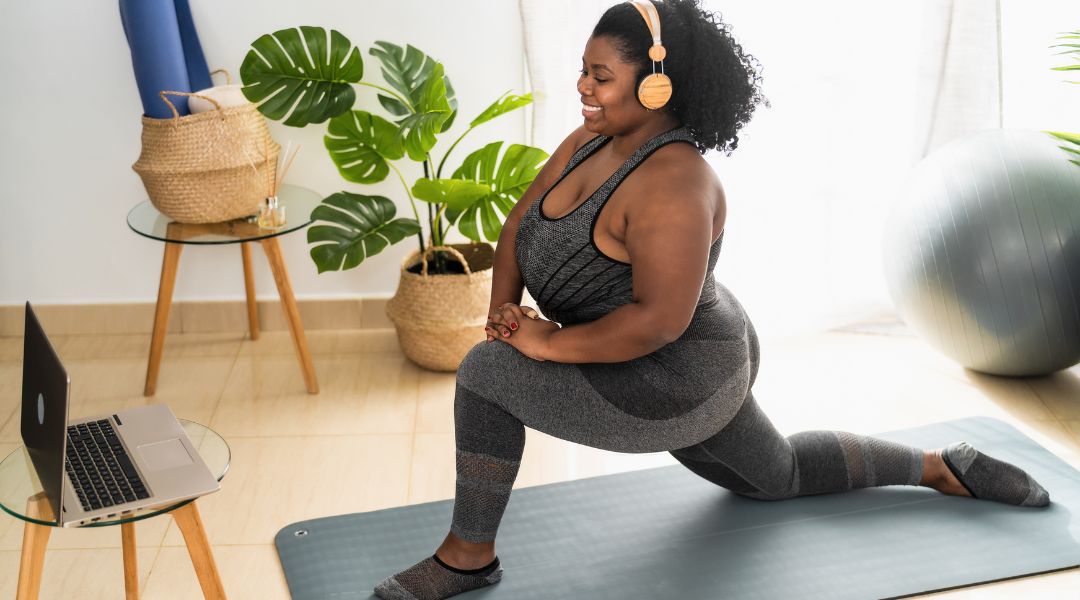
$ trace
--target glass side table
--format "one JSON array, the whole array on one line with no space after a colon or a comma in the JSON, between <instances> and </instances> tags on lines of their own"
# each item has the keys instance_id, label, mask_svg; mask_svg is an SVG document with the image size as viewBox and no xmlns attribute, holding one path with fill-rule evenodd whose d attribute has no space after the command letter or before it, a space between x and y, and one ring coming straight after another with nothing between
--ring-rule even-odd
<instances>
[{"instance_id":1,"label":"glass side table","mask_svg":"<svg viewBox=\"0 0 1080 600\"><path fill-rule=\"evenodd\" d=\"M20 447L9 454L0 464L0 509L25 522L17 590L17 600L37 600L39 591L46 547L52 528L56 526L56 521L25 448ZM119 518L95 522L82 527L102 527L120 525L121 530L126 599L138 598L138 573L134 522L167 513L172 515L184 538L204 595L208 599L225 599L225 595L202 521L194 499L165 506L140 510ZM230 466L231 454L229 446L215 431L195 422L179 419L182 426L203 459L220 482Z\"/></svg>"},{"instance_id":2,"label":"glass side table","mask_svg":"<svg viewBox=\"0 0 1080 600\"><path fill-rule=\"evenodd\" d=\"M165 244L144 392L144 396L153 396L155 391L181 250L184 244L219 245L239 243L242 257L250 334L252 341L259 338L259 327L252 268L250 244L256 241L260 242L270 264L303 374L307 390L311 394L318 394L318 384L300 316L277 237L302 229L311 223L310 213L321 201L321 197L310 189L283 183L278 190L279 205L285 207L286 225L274 230L260 228L254 216L221 223L201 224L178 224L161 213L147 200L135 206L127 216L128 226L137 233Z\"/></svg>"}]
</instances>

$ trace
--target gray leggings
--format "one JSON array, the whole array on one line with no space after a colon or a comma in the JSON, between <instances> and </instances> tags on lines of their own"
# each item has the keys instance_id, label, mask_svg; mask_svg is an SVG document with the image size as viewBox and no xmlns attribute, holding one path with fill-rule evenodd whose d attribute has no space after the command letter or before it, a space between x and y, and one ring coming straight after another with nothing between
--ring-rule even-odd
<instances>
[{"instance_id":1,"label":"gray leggings","mask_svg":"<svg viewBox=\"0 0 1080 600\"><path fill-rule=\"evenodd\" d=\"M526 426L575 443L617 452L638 453L667 451L694 473L735 493L755 499L774 500L884 485L919 485L923 468L921 449L881 439L841 431L813 430L782 436L758 406L751 391L758 370L759 346L755 330L727 289L719 285L720 303L700 309L684 336L656 353L626 362L573 364L532 360L504 341L480 342L470 350L458 369L455 400L456 492L451 532L468 542L494 541L524 450Z\"/></svg>"}]
</instances>

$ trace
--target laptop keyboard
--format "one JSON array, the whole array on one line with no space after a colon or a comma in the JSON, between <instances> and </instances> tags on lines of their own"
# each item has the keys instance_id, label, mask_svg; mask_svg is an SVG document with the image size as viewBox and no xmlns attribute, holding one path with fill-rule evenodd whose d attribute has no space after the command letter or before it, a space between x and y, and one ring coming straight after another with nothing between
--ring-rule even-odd
<instances>
[{"instance_id":1,"label":"laptop keyboard","mask_svg":"<svg viewBox=\"0 0 1080 600\"><path fill-rule=\"evenodd\" d=\"M66 453L66 471L84 510L88 511L122 504L150 497L133 464L108 420L101 420L69 426Z\"/></svg>"}]
</instances>

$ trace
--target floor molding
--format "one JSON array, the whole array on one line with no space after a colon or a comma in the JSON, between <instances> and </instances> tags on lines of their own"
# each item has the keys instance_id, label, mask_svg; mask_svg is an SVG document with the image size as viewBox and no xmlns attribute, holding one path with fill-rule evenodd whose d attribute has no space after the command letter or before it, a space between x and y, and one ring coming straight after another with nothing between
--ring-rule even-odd
<instances>
[{"instance_id":1,"label":"floor molding","mask_svg":"<svg viewBox=\"0 0 1080 600\"><path fill-rule=\"evenodd\" d=\"M155 303L135 303L59 305L34 304L35 311L50 335L110 334L152 333ZM384 312L389 296L357 299L296 300L305 330L340 329L381 329L394 327ZM190 333L246 331L248 326L245 300L231 301L175 301L171 309L168 333ZM281 303L277 299L257 302L261 331L287 330L287 324ZM0 306L0 336L22 336L24 321L24 305Z\"/></svg>"}]
</instances>

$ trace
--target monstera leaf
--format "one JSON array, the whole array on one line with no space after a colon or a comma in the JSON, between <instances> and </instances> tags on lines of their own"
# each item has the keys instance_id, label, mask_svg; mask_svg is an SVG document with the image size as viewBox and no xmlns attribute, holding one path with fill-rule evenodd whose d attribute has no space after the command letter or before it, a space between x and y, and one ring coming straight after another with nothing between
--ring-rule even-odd
<instances>
[{"instance_id":1,"label":"monstera leaf","mask_svg":"<svg viewBox=\"0 0 1080 600\"><path fill-rule=\"evenodd\" d=\"M414 106L416 112L405 117L398 122L399 128L397 135L404 145L405 150L411 159L418 161L426 160L427 153L437 142L436 134L441 131L441 127L452 112L447 101L445 83L442 76L443 68L440 63L436 63L430 76L420 88L418 101Z\"/></svg>"},{"instance_id":2,"label":"monstera leaf","mask_svg":"<svg viewBox=\"0 0 1080 600\"><path fill-rule=\"evenodd\" d=\"M325 198L311 213L312 220L328 222L330 225L314 225L308 228L307 237L309 244L316 244L309 250L319 272L349 269L358 266L365 258L379 253L388 246L420 231L420 225L413 219L395 218L396 208L392 201L385 197L358 194L342 191Z\"/></svg>"},{"instance_id":3,"label":"monstera leaf","mask_svg":"<svg viewBox=\"0 0 1080 600\"><path fill-rule=\"evenodd\" d=\"M389 172L388 160L400 159L404 154L403 145L397 135L399 128L385 119L362 110L354 110L331 119L328 126L328 133L324 138L324 143L340 173L348 181L367 184L376 183L384 180Z\"/></svg>"},{"instance_id":4,"label":"monstera leaf","mask_svg":"<svg viewBox=\"0 0 1080 600\"><path fill-rule=\"evenodd\" d=\"M252 45L241 66L240 73L244 85L242 92L248 100L258 103L259 112L272 119L279 120L289 114L283 124L301 128L310 123L319 123L348 111L355 101L355 93L351 85L360 81L363 75L362 56L346 37L332 29L328 41L326 30L320 27L301 26L298 31L294 28L281 30L259 37Z\"/></svg>"},{"instance_id":5,"label":"monstera leaf","mask_svg":"<svg viewBox=\"0 0 1080 600\"><path fill-rule=\"evenodd\" d=\"M416 198L432 203L446 203L448 211L452 209L463 210L472 205L475 201L488 195L491 190L489 185L474 182L461 179L434 179L420 178L414 185L412 189L412 195Z\"/></svg>"},{"instance_id":6,"label":"monstera leaf","mask_svg":"<svg viewBox=\"0 0 1080 600\"><path fill-rule=\"evenodd\" d=\"M523 95L513 95L507 96L508 90L504 95L486 109L470 123L470 127L474 127L491 120L501 115L512 111L531 103L533 99L531 93Z\"/></svg>"},{"instance_id":7,"label":"monstera leaf","mask_svg":"<svg viewBox=\"0 0 1080 600\"><path fill-rule=\"evenodd\" d=\"M405 49L386 41L375 41L375 47L370 49L369 53L379 59L382 65L381 72L388 84L408 98L413 107L420 106L423 86L428 80L435 66L438 62L415 47L408 44ZM449 77L442 75L445 86L446 99L451 111L450 116L442 123L439 133L447 131L451 126L457 114L458 104ZM395 97L379 94L378 99L382 106L394 116L402 117L413 113L407 106Z\"/></svg>"},{"instance_id":8,"label":"monstera leaf","mask_svg":"<svg viewBox=\"0 0 1080 600\"><path fill-rule=\"evenodd\" d=\"M483 238L489 241L497 241L502 227L502 221L495 208L507 215L535 178L548 156L546 152L537 148L516 144L510 145L499 162L499 151L503 142L491 143L469 155L450 179L419 180L413 188L414 195L430 202L446 203L445 217L466 237L475 241L482 241L476 222L478 217L483 231Z\"/></svg>"}]
</instances>

